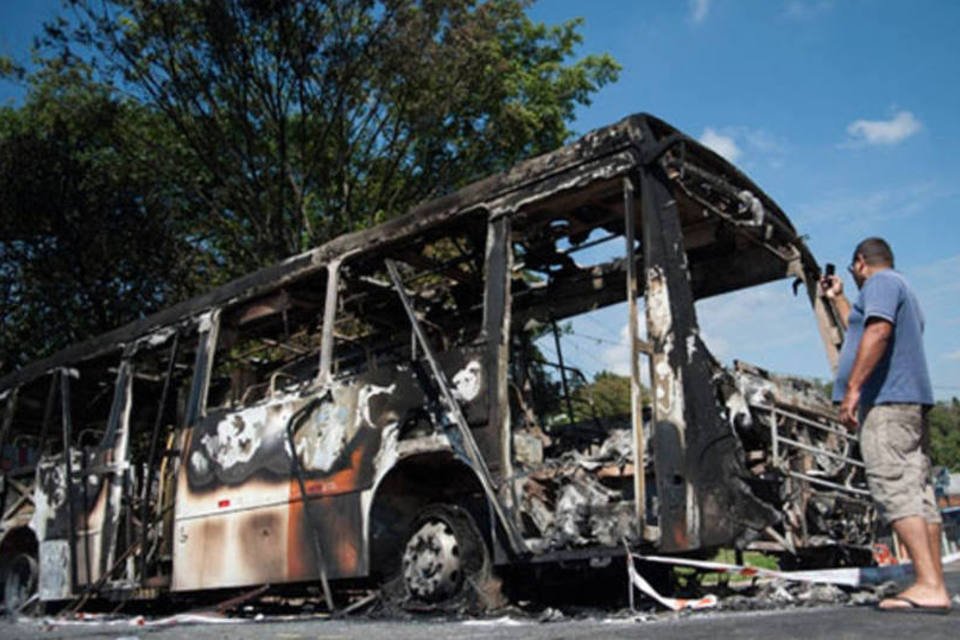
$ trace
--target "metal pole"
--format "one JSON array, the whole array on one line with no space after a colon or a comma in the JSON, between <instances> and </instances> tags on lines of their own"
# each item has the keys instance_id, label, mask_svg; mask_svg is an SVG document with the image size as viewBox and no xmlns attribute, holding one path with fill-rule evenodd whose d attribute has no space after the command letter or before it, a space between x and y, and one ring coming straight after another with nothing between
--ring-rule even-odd
<instances>
[{"instance_id":1,"label":"metal pole","mask_svg":"<svg viewBox=\"0 0 960 640\"><path fill-rule=\"evenodd\" d=\"M623 180L624 218L627 263L626 267L628 314L630 345L631 419L632 438L634 458L634 492L636 517L639 531L644 532L646 517L645 462L645 443L641 402L642 390L639 365L639 336L637 300L638 292L635 248L636 238L636 213L633 184L626 176Z\"/></svg>"},{"instance_id":2,"label":"metal pole","mask_svg":"<svg viewBox=\"0 0 960 640\"><path fill-rule=\"evenodd\" d=\"M316 560L326 603L331 613L335 613L336 609L329 583L323 546L310 508L311 504L306 488L302 470L296 448L294 437L294 430L302 420L306 416L321 402L321 398L316 398L296 412L287 423L286 430L287 441L291 454L291 469L296 477L303 504L303 512L306 519L306 523L310 530L316 556Z\"/></svg>"},{"instance_id":3,"label":"metal pole","mask_svg":"<svg viewBox=\"0 0 960 640\"><path fill-rule=\"evenodd\" d=\"M572 424L575 420L566 374L566 369L563 360L562 351L559 336L559 330L556 321L551 319L552 334L554 338L555 346L557 352L558 362L561 378L561 386L567 408L569 422Z\"/></svg>"},{"instance_id":4,"label":"metal pole","mask_svg":"<svg viewBox=\"0 0 960 640\"><path fill-rule=\"evenodd\" d=\"M512 550L516 553L526 551L526 545L521 534L514 523L508 516L499 499L488 467L478 448L458 402L453 395L449 384L421 327L411 303L404 289L401 277L393 260L387 259L385 263L393 285L396 290L426 359L445 405L453 419L454 432L458 432L462 443L463 454L475 469L487 499L504 529Z\"/></svg>"},{"instance_id":5,"label":"metal pole","mask_svg":"<svg viewBox=\"0 0 960 640\"><path fill-rule=\"evenodd\" d=\"M72 487L73 478L70 445L72 438L72 424L70 410L69 375L66 369L61 369L59 374L61 393L61 423L66 472L66 485L65 490L69 521L68 532L69 546L70 544L71 595L75 593L78 581L76 551L76 525Z\"/></svg>"},{"instance_id":6,"label":"metal pole","mask_svg":"<svg viewBox=\"0 0 960 640\"><path fill-rule=\"evenodd\" d=\"M163 422L164 409L166 407L169 389L179 351L179 330L174 335L170 352L168 365L151 437L147 461L147 476L141 496L141 542L139 558L140 562L139 568L141 579L145 578L147 559L148 511L148 504L155 473L154 463L159 436L159 432Z\"/></svg>"},{"instance_id":7,"label":"metal pole","mask_svg":"<svg viewBox=\"0 0 960 640\"><path fill-rule=\"evenodd\" d=\"M14 387L6 398L2 427L0 427L0 451L6 443L13 420L13 417L18 403L19 387Z\"/></svg>"}]
</instances>

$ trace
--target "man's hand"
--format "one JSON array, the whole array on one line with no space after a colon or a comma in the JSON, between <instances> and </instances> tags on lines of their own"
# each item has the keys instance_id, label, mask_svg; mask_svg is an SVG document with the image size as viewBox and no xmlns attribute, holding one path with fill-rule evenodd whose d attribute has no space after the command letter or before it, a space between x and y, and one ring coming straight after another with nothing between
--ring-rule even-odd
<instances>
[{"instance_id":1,"label":"man's hand","mask_svg":"<svg viewBox=\"0 0 960 640\"><path fill-rule=\"evenodd\" d=\"M851 431L856 430L859 426L858 409L860 398L860 392L850 389L848 389L840 406L839 415L840 421Z\"/></svg>"},{"instance_id":2,"label":"man's hand","mask_svg":"<svg viewBox=\"0 0 960 640\"><path fill-rule=\"evenodd\" d=\"M841 278L836 275L825 275L819 280L819 284L821 291L827 298L834 299L838 298L843 295L843 283Z\"/></svg>"}]
</instances>

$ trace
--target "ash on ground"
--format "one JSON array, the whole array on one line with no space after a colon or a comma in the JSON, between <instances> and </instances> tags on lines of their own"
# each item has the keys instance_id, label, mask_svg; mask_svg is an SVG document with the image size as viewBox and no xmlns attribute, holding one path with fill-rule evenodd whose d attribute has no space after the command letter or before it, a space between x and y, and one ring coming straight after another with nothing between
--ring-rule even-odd
<instances>
[{"instance_id":1,"label":"ash on ground","mask_svg":"<svg viewBox=\"0 0 960 640\"><path fill-rule=\"evenodd\" d=\"M898 591L897 583L889 582L876 586L853 588L834 585L791 581L780 579L774 579L756 585L740 589L732 595L721 596L717 609L729 611L781 609L791 607L810 607L830 605L841 605L860 606L876 604L881 599Z\"/></svg>"}]
</instances>

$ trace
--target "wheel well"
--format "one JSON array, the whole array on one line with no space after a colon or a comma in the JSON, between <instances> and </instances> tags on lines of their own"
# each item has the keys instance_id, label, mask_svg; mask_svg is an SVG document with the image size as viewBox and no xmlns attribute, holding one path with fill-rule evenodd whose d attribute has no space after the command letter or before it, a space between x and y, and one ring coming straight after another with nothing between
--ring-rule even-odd
<instances>
[{"instance_id":1,"label":"wheel well","mask_svg":"<svg viewBox=\"0 0 960 640\"><path fill-rule=\"evenodd\" d=\"M377 577L391 576L399 571L400 550L418 513L431 504L455 504L469 511L489 548L490 542L490 510L477 475L469 466L457 460L448 452L415 455L403 460L390 470L379 484L370 511L369 526L370 572Z\"/></svg>"},{"instance_id":2,"label":"wheel well","mask_svg":"<svg viewBox=\"0 0 960 640\"><path fill-rule=\"evenodd\" d=\"M5 582L8 565L13 558L22 553L30 553L34 558L38 558L38 544L36 536L32 529L27 526L21 526L10 530L4 536L2 542L0 542L0 583Z\"/></svg>"}]
</instances>

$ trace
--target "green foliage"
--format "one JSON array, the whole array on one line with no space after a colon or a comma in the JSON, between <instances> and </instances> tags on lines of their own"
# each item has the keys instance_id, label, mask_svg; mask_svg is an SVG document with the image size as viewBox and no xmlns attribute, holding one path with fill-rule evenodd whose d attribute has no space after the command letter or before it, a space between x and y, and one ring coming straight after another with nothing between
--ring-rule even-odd
<instances>
[{"instance_id":1,"label":"green foliage","mask_svg":"<svg viewBox=\"0 0 960 640\"><path fill-rule=\"evenodd\" d=\"M928 418L929 440L931 459L933 465L945 466L955 472L960 472L960 401L955 396L950 402L941 401L931 408Z\"/></svg>"},{"instance_id":2,"label":"green foliage","mask_svg":"<svg viewBox=\"0 0 960 640\"><path fill-rule=\"evenodd\" d=\"M0 78L4 79L15 80L23 79L24 69L8 56L0 55Z\"/></svg>"},{"instance_id":3,"label":"green foliage","mask_svg":"<svg viewBox=\"0 0 960 640\"><path fill-rule=\"evenodd\" d=\"M528 19L525 0L311 0L300 2L250 2L242 0L67 0L71 18L52 21L39 40L32 74L14 60L0 58L0 75L26 82L31 90L24 106L0 111L0 331L0 372L174 302L347 232L373 225L405 212L414 205L563 144L573 133L567 127L578 105L589 104L591 94L616 78L619 66L607 55L571 59L580 39L577 20L550 27Z\"/></svg>"},{"instance_id":4,"label":"green foliage","mask_svg":"<svg viewBox=\"0 0 960 640\"><path fill-rule=\"evenodd\" d=\"M602 371L595 374L593 382L581 385L572 393L572 402L575 416L578 421L595 418L606 418L630 416L631 412L631 389L630 378L607 371ZM641 388L641 403L647 405L650 400L647 388Z\"/></svg>"},{"instance_id":5,"label":"green foliage","mask_svg":"<svg viewBox=\"0 0 960 640\"><path fill-rule=\"evenodd\" d=\"M339 235L405 212L414 204L515 164L519 159L555 148L571 135L566 125L578 104L588 104L591 93L615 78L619 67L609 56L589 56L570 65L567 60L580 40L577 20L551 27L529 20L523 0L318 0L292 3L192 0L169 2L134 0L74 0L78 22L53 25L44 44L54 59L93 50L104 80L122 87L163 114L202 173L196 185L209 206L200 230L234 275L267 264Z\"/></svg>"},{"instance_id":6,"label":"green foliage","mask_svg":"<svg viewBox=\"0 0 960 640\"><path fill-rule=\"evenodd\" d=\"M117 101L79 66L46 70L36 81L22 109L0 108L0 309L0 371L9 370L79 340L123 323L155 309L180 292L199 272L196 255L182 238L182 209L187 207L165 183L155 181L156 162L144 132L161 133L149 112L136 104Z\"/></svg>"}]
</instances>

